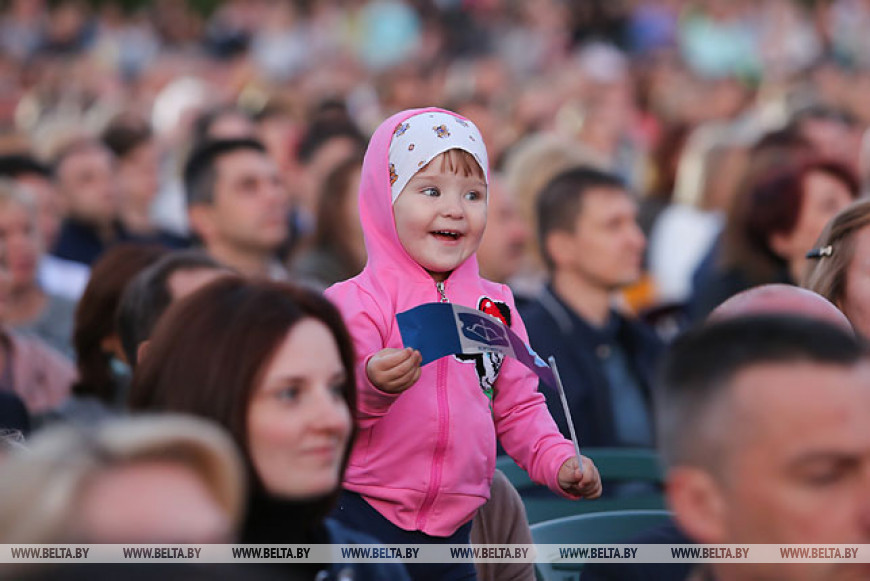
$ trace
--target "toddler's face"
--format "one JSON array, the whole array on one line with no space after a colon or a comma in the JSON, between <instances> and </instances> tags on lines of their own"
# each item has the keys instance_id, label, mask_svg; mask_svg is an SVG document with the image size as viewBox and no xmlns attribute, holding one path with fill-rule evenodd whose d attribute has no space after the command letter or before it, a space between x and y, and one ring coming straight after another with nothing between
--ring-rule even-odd
<instances>
[{"instance_id":1,"label":"toddler's face","mask_svg":"<svg viewBox=\"0 0 870 581\"><path fill-rule=\"evenodd\" d=\"M398 236L404 248L413 259L431 274L436 281L442 281L477 250L486 226L487 208L487 185L482 176L476 175L467 176L447 170L442 166L442 153L410 179L393 205L393 209Z\"/></svg>"}]
</instances>

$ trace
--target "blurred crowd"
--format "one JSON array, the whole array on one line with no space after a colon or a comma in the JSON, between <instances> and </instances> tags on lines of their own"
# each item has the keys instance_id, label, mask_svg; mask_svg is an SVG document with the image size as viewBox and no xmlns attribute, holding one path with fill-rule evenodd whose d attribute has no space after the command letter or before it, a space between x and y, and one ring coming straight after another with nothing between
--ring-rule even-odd
<instances>
[{"instance_id":1,"label":"blurred crowd","mask_svg":"<svg viewBox=\"0 0 870 581\"><path fill-rule=\"evenodd\" d=\"M362 153L368 135L381 120L398 110L436 104L466 115L480 127L510 207L499 213L492 237L503 259L483 258L484 275L500 280L514 279L516 289L534 295L542 278L534 237L534 193L562 168L578 163L592 164L620 175L641 204L640 222L649 241L644 257L650 277L627 294L635 311L665 304L694 305L704 313L720 298L692 275L718 237L749 172L761 179L798 152L816 154L863 178L862 136L870 114L864 94L870 80L870 47L859 30L870 18L870 5L859 0L806 1L642 0L565 2L555 1L252 1L212 2L7 2L1 17L3 104L0 108L1 151L29 154L48 168L57 193L39 195L42 247L62 259L70 257L59 221L72 214L99 226L100 240L77 261L89 263L108 241L134 236L178 247L192 234L179 180L185 158L199 140L217 137L257 137L278 167L290 229L277 254L281 262L327 284L354 274L364 262L351 208L338 209L355 189L353 170L337 171L339 164ZM64 157L90 136L103 142L108 158L94 162L94 175L61 177ZM794 264L782 274L778 265L755 265L740 277L798 277ZM90 200L74 201L76 179L89 179ZM741 250L724 243L725 265ZM81 272L67 284L82 288Z\"/></svg>"},{"instance_id":2,"label":"blurred crowd","mask_svg":"<svg viewBox=\"0 0 870 581\"><path fill-rule=\"evenodd\" d=\"M179 540L274 540L275 514L321 523L331 495L310 504L302 516L269 500L285 475L248 449L250 437L230 407L254 414L257 385L270 362L239 347L257 318L232 322L247 300L297 301L320 326L337 368L348 370L346 332L316 292L357 275L367 262L357 196L366 145L376 126L399 110L441 106L474 121L485 141L490 165L488 223L477 257L482 277L510 285L536 350L585 361L565 373L595 395L577 396L575 421L585 444L654 447L653 370L668 341L737 293L764 284L802 285L826 297L844 313L860 336L870 336L870 323L860 278L870 209L860 198L870 189L870 0L164 0L146 1L8 0L0 4L0 301L0 385L2 425L26 434L54 424L88 425L129 408L206 416L227 428L245 457L208 428L160 425L155 429L187 443L190 450L130 452L106 434L73 445L62 436L34 446L47 462L76 448L83 464L141 461L199 498L211 498ZM159 385L233 373L209 362L236 357L247 365L222 404L160 392ZM162 539L161 533L104 530L96 506L73 532L18 531L18 539ZM339 433L341 471L353 433L344 415L356 405L345 377L332 431ZM555 178L581 190L620 190L619 207L593 196L571 207L560 205ZM208 476L197 484L169 471L181 460ZM585 235L567 239L559 215L586 225ZM229 330L222 344L220 324L196 318L209 304ZM26 488L45 477L34 461L19 483ZM550 402L559 428L569 434L560 404ZM291 307L289 319L275 328L286 334L299 323ZM198 305L181 299L209 284ZM270 423L263 415L264 454L269 454ZM271 285L263 280L299 283L300 288ZM282 336L261 338L272 351ZM120 469L108 486L126 484ZM246 498L242 473L254 484ZM0 507L0 524L15 515ZM239 291L240 275L254 281ZM158 321L167 308L177 317Z\"/></svg>"}]
</instances>

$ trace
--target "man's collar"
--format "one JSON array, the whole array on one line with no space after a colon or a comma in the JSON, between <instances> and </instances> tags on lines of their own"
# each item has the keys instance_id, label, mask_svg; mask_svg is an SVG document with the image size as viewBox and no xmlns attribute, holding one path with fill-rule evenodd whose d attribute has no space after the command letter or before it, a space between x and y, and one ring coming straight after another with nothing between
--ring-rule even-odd
<instances>
[{"instance_id":1,"label":"man's collar","mask_svg":"<svg viewBox=\"0 0 870 581\"><path fill-rule=\"evenodd\" d=\"M570 335L578 325L594 333L601 335L603 339L610 341L615 339L621 325L621 320L614 310L610 309L606 324L602 327L598 327L591 324L571 309L569 305L555 292L552 283L548 283L539 296L538 301L556 322L563 334Z\"/></svg>"}]
</instances>

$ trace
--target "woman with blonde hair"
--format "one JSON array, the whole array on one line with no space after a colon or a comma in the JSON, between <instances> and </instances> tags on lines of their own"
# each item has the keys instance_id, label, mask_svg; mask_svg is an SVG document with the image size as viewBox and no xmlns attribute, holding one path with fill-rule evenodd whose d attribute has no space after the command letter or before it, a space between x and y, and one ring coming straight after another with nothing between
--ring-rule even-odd
<instances>
[{"instance_id":1,"label":"woman with blonde hair","mask_svg":"<svg viewBox=\"0 0 870 581\"><path fill-rule=\"evenodd\" d=\"M864 199L855 202L841 211L830 220L822 231L816 246L806 255L810 261L801 285L823 296L836 305L847 317L857 332L866 337L870 337L870 286L867 275L870 271L870 200Z\"/></svg>"},{"instance_id":2,"label":"woman with blonde hair","mask_svg":"<svg viewBox=\"0 0 870 581\"><path fill-rule=\"evenodd\" d=\"M217 425L197 418L181 416L143 416L139 418L107 421L90 430L61 425L42 432L4 460L0 476L0 543L180 543L231 542L242 517L245 496L244 469L230 438Z\"/></svg>"}]
</instances>

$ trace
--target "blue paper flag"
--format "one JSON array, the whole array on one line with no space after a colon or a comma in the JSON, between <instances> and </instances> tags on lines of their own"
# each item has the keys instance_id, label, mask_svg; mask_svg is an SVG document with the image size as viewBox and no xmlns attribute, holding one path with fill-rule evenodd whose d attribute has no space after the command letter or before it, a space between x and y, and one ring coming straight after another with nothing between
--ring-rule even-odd
<instances>
[{"instance_id":1,"label":"blue paper flag","mask_svg":"<svg viewBox=\"0 0 870 581\"><path fill-rule=\"evenodd\" d=\"M516 359L534 372L541 380L557 390L557 382L549 365L519 337L498 319L476 309L450 303L427 303L396 315L404 345L421 351L423 365L448 355L458 354L499 353Z\"/></svg>"}]
</instances>

